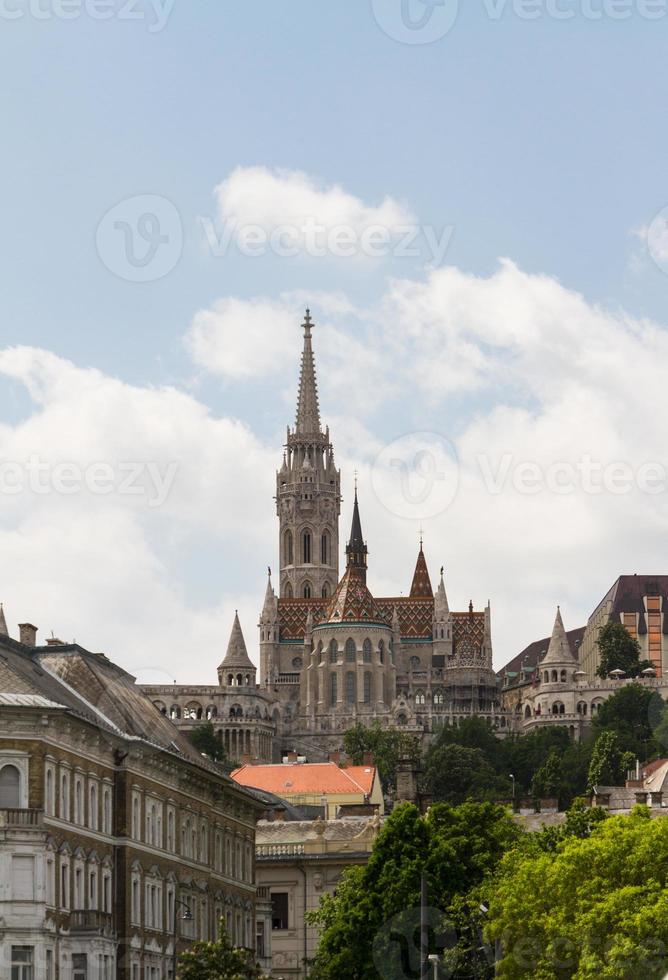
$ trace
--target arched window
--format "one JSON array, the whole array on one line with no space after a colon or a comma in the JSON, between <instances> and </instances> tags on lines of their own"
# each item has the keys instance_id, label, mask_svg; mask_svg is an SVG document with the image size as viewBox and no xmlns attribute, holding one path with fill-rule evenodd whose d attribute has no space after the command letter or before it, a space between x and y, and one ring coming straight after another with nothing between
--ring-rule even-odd
<instances>
[{"instance_id":1,"label":"arched window","mask_svg":"<svg viewBox=\"0 0 668 980\"><path fill-rule=\"evenodd\" d=\"M363 663L372 663L372 647L371 642L367 637L363 644Z\"/></svg>"},{"instance_id":2,"label":"arched window","mask_svg":"<svg viewBox=\"0 0 668 980\"><path fill-rule=\"evenodd\" d=\"M385 650L384 641L380 639L379 644L379 651L380 663L384 665L385 659Z\"/></svg>"},{"instance_id":3,"label":"arched window","mask_svg":"<svg viewBox=\"0 0 668 980\"><path fill-rule=\"evenodd\" d=\"M546 671L544 673L544 683L549 683L549 673L550 672Z\"/></svg>"},{"instance_id":4,"label":"arched window","mask_svg":"<svg viewBox=\"0 0 668 980\"><path fill-rule=\"evenodd\" d=\"M531 709L529 705L526 705L524 712L524 717L528 719L531 718Z\"/></svg>"},{"instance_id":5,"label":"arched window","mask_svg":"<svg viewBox=\"0 0 668 980\"><path fill-rule=\"evenodd\" d=\"M346 639L345 649L346 661L349 663L354 663L356 660L356 648L355 641L351 638Z\"/></svg>"},{"instance_id":6,"label":"arched window","mask_svg":"<svg viewBox=\"0 0 668 980\"><path fill-rule=\"evenodd\" d=\"M0 809L18 809L20 805L20 776L18 768L12 765L5 765L0 771Z\"/></svg>"},{"instance_id":7,"label":"arched window","mask_svg":"<svg viewBox=\"0 0 668 980\"><path fill-rule=\"evenodd\" d=\"M434 694L433 705L442 705L444 702L444 697L442 692L438 691Z\"/></svg>"},{"instance_id":8,"label":"arched window","mask_svg":"<svg viewBox=\"0 0 668 980\"><path fill-rule=\"evenodd\" d=\"M312 593L312 589L310 584L308 582L304 584L303 589L303 597L306 598L311 598Z\"/></svg>"},{"instance_id":9,"label":"arched window","mask_svg":"<svg viewBox=\"0 0 668 980\"><path fill-rule=\"evenodd\" d=\"M557 683L558 681L558 674L556 670L553 670L551 676L552 683Z\"/></svg>"},{"instance_id":10,"label":"arched window","mask_svg":"<svg viewBox=\"0 0 668 980\"><path fill-rule=\"evenodd\" d=\"M332 673L330 677L330 703L332 706L336 705L338 698L338 679L336 674Z\"/></svg>"},{"instance_id":11,"label":"arched window","mask_svg":"<svg viewBox=\"0 0 668 980\"><path fill-rule=\"evenodd\" d=\"M416 656L412 656L410 659L410 666L412 670L419 670L421 665L420 659Z\"/></svg>"},{"instance_id":12,"label":"arched window","mask_svg":"<svg viewBox=\"0 0 668 980\"><path fill-rule=\"evenodd\" d=\"M322 597L325 598L329 597L329 587L326 583L322 588Z\"/></svg>"},{"instance_id":13,"label":"arched window","mask_svg":"<svg viewBox=\"0 0 668 980\"><path fill-rule=\"evenodd\" d=\"M293 535L291 530L286 530L284 537L284 564L291 565L294 563Z\"/></svg>"},{"instance_id":14,"label":"arched window","mask_svg":"<svg viewBox=\"0 0 668 980\"><path fill-rule=\"evenodd\" d=\"M576 709L578 714L583 715L587 715L587 703L582 701L578 703Z\"/></svg>"},{"instance_id":15,"label":"arched window","mask_svg":"<svg viewBox=\"0 0 668 980\"><path fill-rule=\"evenodd\" d=\"M304 564L310 564L312 560L311 533L308 529L303 533L302 542L302 559Z\"/></svg>"},{"instance_id":16,"label":"arched window","mask_svg":"<svg viewBox=\"0 0 668 980\"><path fill-rule=\"evenodd\" d=\"M354 704L356 700L356 677L354 672L351 671L346 673L345 682L345 688L346 704Z\"/></svg>"},{"instance_id":17,"label":"arched window","mask_svg":"<svg viewBox=\"0 0 668 980\"><path fill-rule=\"evenodd\" d=\"M329 657L331 663L336 663L338 659L338 645L336 640L332 639L329 645Z\"/></svg>"},{"instance_id":18,"label":"arched window","mask_svg":"<svg viewBox=\"0 0 668 980\"><path fill-rule=\"evenodd\" d=\"M417 706L424 706L426 701L425 696L423 692L418 692L416 695L415 702Z\"/></svg>"},{"instance_id":19,"label":"arched window","mask_svg":"<svg viewBox=\"0 0 668 980\"><path fill-rule=\"evenodd\" d=\"M368 671L364 673L363 683L364 683L363 699L365 704L371 704L372 696L372 673Z\"/></svg>"},{"instance_id":20,"label":"arched window","mask_svg":"<svg viewBox=\"0 0 668 980\"><path fill-rule=\"evenodd\" d=\"M331 553L329 532L325 531L321 537L321 564L328 565L330 561L330 553Z\"/></svg>"},{"instance_id":21,"label":"arched window","mask_svg":"<svg viewBox=\"0 0 668 980\"><path fill-rule=\"evenodd\" d=\"M292 585L288 582L285 586L285 598L290 599L294 598L293 597L293 590Z\"/></svg>"},{"instance_id":22,"label":"arched window","mask_svg":"<svg viewBox=\"0 0 668 980\"><path fill-rule=\"evenodd\" d=\"M170 718L173 720L180 718L180 709L178 705L172 705L170 712Z\"/></svg>"},{"instance_id":23,"label":"arched window","mask_svg":"<svg viewBox=\"0 0 668 980\"><path fill-rule=\"evenodd\" d=\"M566 683L567 681L567 673L566 669L562 669L560 677L561 683Z\"/></svg>"}]
</instances>

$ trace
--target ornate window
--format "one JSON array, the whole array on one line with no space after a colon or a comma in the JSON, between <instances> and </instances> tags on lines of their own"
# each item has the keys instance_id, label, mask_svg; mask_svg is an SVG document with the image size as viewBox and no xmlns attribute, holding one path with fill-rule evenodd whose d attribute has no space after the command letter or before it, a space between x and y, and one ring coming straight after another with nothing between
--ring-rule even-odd
<instances>
[{"instance_id":1,"label":"ornate window","mask_svg":"<svg viewBox=\"0 0 668 980\"><path fill-rule=\"evenodd\" d=\"M412 670L419 670L421 666L420 658L416 656L412 656L410 659L410 666Z\"/></svg>"},{"instance_id":2,"label":"ornate window","mask_svg":"<svg viewBox=\"0 0 668 980\"><path fill-rule=\"evenodd\" d=\"M312 545L311 532L307 530L303 532L302 543L302 559L304 564L311 564L312 560Z\"/></svg>"},{"instance_id":3,"label":"ornate window","mask_svg":"<svg viewBox=\"0 0 668 980\"><path fill-rule=\"evenodd\" d=\"M418 692L416 695L415 702L417 706L424 706L426 702L425 694L422 692Z\"/></svg>"},{"instance_id":4,"label":"ornate window","mask_svg":"<svg viewBox=\"0 0 668 980\"><path fill-rule=\"evenodd\" d=\"M346 704L354 704L356 700L356 677L354 672L347 672L345 679L345 688Z\"/></svg>"},{"instance_id":5,"label":"ornate window","mask_svg":"<svg viewBox=\"0 0 668 980\"><path fill-rule=\"evenodd\" d=\"M332 673L330 677L330 703L332 706L336 705L338 698L338 679L336 674Z\"/></svg>"},{"instance_id":6,"label":"ornate window","mask_svg":"<svg viewBox=\"0 0 668 980\"><path fill-rule=\"evenodd\" d=\"M330 561L330 553L331 553L329 532L325 531L321 537L321 564L328 565Z\"/></svg>"},{"instance_id":7,"label":"ornate window","mask_svg":"<svg viewBox=\"0 0 668 980\"><path fill-rule=\"evenodd\" d=\"M292 531L286 530L284 537L284 563L291 566L294 562L294 557L293 538Z\"/></svg>"},{"instance_id":8,"label":"ornate window","mask_svg":"<svg viewBox=\"0 0 668 980\"><path fill-rule=\"evenodd\" d=\"M325 598L329 597L329 588L327 584L324 584L322 588L322 597Z\"/></svg>"},{"instance_id":9,"label":"ornate window","mask_svg":"<svg viewBox=\"0 0 668 980\"><path fill-rule=\"evenodd\" d=\"M371 672L365 672L363 680L364 688L363 695L363 699L365 704L371 704L372 684L372 676Z\"/></svg>"},{"instance_id":10,"label":"ornate window","mask_svg":"<svg viewBox=\"0 0 668 980\"><path fill-rule=\"evenodd\" d=\"M331 663L336 663L338 659L338 645L336 640L332 639L329 645L329 657Z\"/></svg>"},{"instance_id":11,"label":"ornate window","mask_svg":"<svg viewBox=\"0 0 668 980\"><path fill-rule=\"evenodd\" d=\"M285 597L289 599L293 599L293 589L291 583L287 582L285 586Z\"/></svg>"},{"instance_id":12,"label":"ornate window","mask_svg":"<svg viewBox=\"0 0 668 980\"><path fill-rule=\"evenodd\" d=\"M349 663L354 663L356 660L356 646L354 640L350 638L346 640L345 649L346 661Z\"/></svg>"},{"instance_id":13,"label":"ornate window","mask_svg":"<svg viewBox=\"0 0 668 980\"><path fill-rule=\"evenodd\" d=\"M312 594L312 586L308 582L303 585L303 598L311 598Z\"/></svg>"},{"instance_id":14,"label":"ornate window","mask_svg":"<svg viewBox=\"0 0 668 980\"><path fill-rule=\"evenodd\" d=\"M372 663L372 645L370 639L366 638L363 644L363 663Z\"/></svg>"}]
</instances>

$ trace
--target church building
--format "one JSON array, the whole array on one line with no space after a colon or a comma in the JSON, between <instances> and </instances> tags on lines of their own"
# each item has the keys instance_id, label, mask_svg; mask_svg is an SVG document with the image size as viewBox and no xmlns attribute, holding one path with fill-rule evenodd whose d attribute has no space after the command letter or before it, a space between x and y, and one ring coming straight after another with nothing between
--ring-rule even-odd
<instances>
[{"instance_id":1,"label":"church building","mask_svg":"<svg viewBox=\"0 0 668 980\"><path fill-rule=\"evenodd\" d=\"M270 572L259 624L259 674L257 687L238 619L234 624L228 655L219 668L219 687L144 687L152 700L182 728L209 718L233 761L280 759L288 750L317 761L340 748L344 732L358 723L402 728L422 736L472 715L485 716L493 727L504 731L506 714L501 707L498 682L493 669L490 608L453 611L449 606L442 570L435 593L421 542L408 595L391 597L374 596L367 581L367 544L362 531L362 509L356 487L342 575L339 566L339 522L341 511L341 472L337 469L329 428L321 424L312 333L314 325L308 309L303 324L303 345L295 427L288 427L282 462L276 477L279 557L278 594ZM271 746L259 736L271 734Z\"/></svg>"}]
</instances>

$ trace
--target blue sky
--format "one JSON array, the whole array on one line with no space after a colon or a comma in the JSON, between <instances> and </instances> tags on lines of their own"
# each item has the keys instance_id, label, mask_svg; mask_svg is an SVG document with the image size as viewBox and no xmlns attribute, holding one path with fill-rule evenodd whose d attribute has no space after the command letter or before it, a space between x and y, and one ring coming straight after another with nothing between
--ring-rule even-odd
<instances>
[{"instance_id":1,"label":"blue sky","mask_svg":"<svg viewBox=\"0 0 668 980\"><path fill-rule=\"evenodd\" d=\"M512 426L502 412L528 412L534 428L507 439L514 453L532 454L567 417L547 410L536 378L555 376L547 361L568 344L575 362L606 360L606 335L623 363L610 368L610 379L634 374L646 321L659 351L668 317L668 276L648 251L643 231L668 204L666 111L668 6L651 22L633 2L628 20L589 19L578 1L572 20L523 19L509 2L500 20L489 18L484 0L467 0L450 32L431 44L404 44L388 36L377 22L395 23L400 0L369 1L189 4L176 0L163 30L155 31L150 4L143 19L61 20L49 0L40 0L46 19L37 19L23 0L6 0L1 11L20 10L23 16L2 21L0 52L5 96L3 116L0 347L47 351L58 360L48 368L35 354L0 365L0 422L4 457L59 443L53 432L70 431L73 441L56 449L60 460L86 443L68 412L86 414L87 381L75 402L61 403L62 390L38 397L67 363L98 372L99 393L117 379L132 389L126 404L170 385L215 420L240 420L258 461L279 460L281 435L291 416L299 346L299 309L308 297L324 330L316 346L325 414L339 440L341 465L371 466L380 446L417 429L445 435L466 456L465 437L490 440ZM515 550L527 517L522 509L499 510L499 522L517 522L515 537L494 540L496 496L486 494L470 512L444 516L432 529L433 572L445 559L456 599L499 606L499 662L551 627L553 605L569 598L576 626L620 572L661 570L666 517L662 497L607 501L610 509L572 511L548 494L535 528L562 522L571 546L560 550L549 535ZM453 227L444 262L461 277L427 296L426 255L372 260L210 254L199 217L224 218L215 190L235 173L254 169L303 175L324 193L335 185L371 210L390 200L419 226ZM187 503L162 526L154 514L133 512L124 531L139 533L152 582L135 581L196 622L189 636L219 643L236 604L246 611L248 642L255 646L253 605L266 563L275 563L271 466L245 517L270 537L266 549L249 554L236 518L230 527L193 519ZM96 248L97 227L109 209L138 195L154 195L173 203L183 225L184 248L174 269L154 282L129 282L110 271ZM232 297L239 301L236 336L228 321L213 323L227 345L245 346L244 305L257 301L294 313L294 334L275 370L212 368L189 344L194 318ZM663 445L638 404L613 427L621 441L605 451L636 466L662 455ZM6 548L26 546L39 562L38 514L50 525L53 502L33 499L8 505L0 521ZM410 575L416 534L411 522L396 538L399 556L378 544L378 589L397 587ZM125 644L109 610L88 623L82 601L83 638L137 668L140 653ZM542 293L528 319L553 332L515 378L526 344L509 323L533 287ZM377 371L377 399L349 391L345 383L345 347L359 341ZM632 394L621 391L570 419L574 431L591 433L578 452L608 444L597 423ZM24 577L0 585L16 619L41 602L27 565ZM411 332L407 306L423 310L437 292L439 314L424 315L425 336L401 354L397 338ZM98 458L117 451L113 409L101 414ZM465 337L432 327L456 299ZM368 524L378 537L398 534L382 517L370 496ZM501 343L505 356L481 373L467 358L474 345L477 364ZM476 335L477 320L490 314L481 292L496 302L494 331ZM661 412L659 379L647 386L646 416ZM490 526L459 538L452 524L475 526L483 504ZM585 561L575 560L585 526L598 528ZM194 470L209 472L201 460L187 459L176 438L173 456ZM505 257L519 270L489 291ZM384 330L408 370L396 377ZM137 609L136 634L151 637L151 619ZM599 395L607 383L588 374L580 383ZM579 334L569 322L576 293L582 318ZM517 632L522 594L534 611ZM81 583L74 575L61 588L70 603ZM426 383L423 365L440 359L439 376ZM559 362L563 387L574 381L566 357ZM388 302L395 281L404 283L401 303ZM53 597L44 613L53 620L63 607ZM79 500L57 520L76 522ZM499 339L497 327L515 336L510 350ZM628 319L637 346L624 347ZM224 509L226 488L208 497ZM79 630L72 611L61 629ZM573 581L573 564L584 565L580 584ZM86 549L77 560L96 561L96 552ZM425 335L439 342L428 356ZM350 306L335 310L334 293ZM176 406L173 427L184 422Z\"/></svg>"}]
</instances>

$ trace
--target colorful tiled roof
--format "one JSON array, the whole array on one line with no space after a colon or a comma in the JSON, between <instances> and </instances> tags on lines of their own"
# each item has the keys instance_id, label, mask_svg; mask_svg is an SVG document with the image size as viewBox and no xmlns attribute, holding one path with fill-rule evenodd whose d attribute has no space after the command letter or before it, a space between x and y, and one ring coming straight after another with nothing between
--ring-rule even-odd
<instances>
[{"instance_id":1,"label":"colorful tiled roof","mask_svg":"<svg viewBox=\"0 0 668 980\"><path fill-rule=\"evenodd\" d=\"M382 622L383 618L377 605L366 584L365 577L365 568L349 564L326 611L325 622L332 624L348 622Z\"/></svg>"},{"instance_id":2,"label":"colorful tiled roof","mask_svg":"<svg viewBox=\"0 0 668 980\"><path fill-rule=\"evenodd\" d=\"M417 560L410 593L411 597L426 597L433 598L433 592L428 569L424 553L421 545Z\"/></svg>"},{"instance_id":3,"label":"colorful tiled roof","mask_svg":"<svg viewBox=\"0 0 668 980\"><path fill-rule=\"evenodd\" d=\"M318 764L301 764L297 763L253 766L249 765L243 766L231 773L231 778L241 785L255 788L273 793L280 797L287 797L308 794L370 796L373 788L376 770L374 766L354 766L343 768L332 762Z\"/></svg>"}]
</instances>

